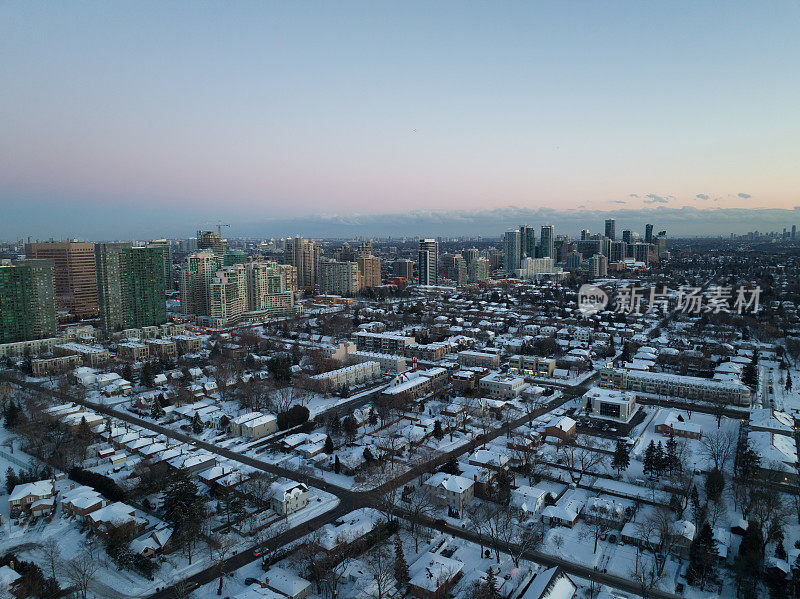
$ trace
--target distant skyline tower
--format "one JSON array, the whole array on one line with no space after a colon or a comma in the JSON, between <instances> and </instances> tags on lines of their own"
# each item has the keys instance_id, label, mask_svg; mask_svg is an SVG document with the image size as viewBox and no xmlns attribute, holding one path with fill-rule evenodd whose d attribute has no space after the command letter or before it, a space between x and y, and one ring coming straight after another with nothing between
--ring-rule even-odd
<instances>
[{"instance_id":1,"label":"distant skyline tower","mask_svg":"<svg viewBox=\"0 0 800 599\"><path fill-rule=\"evenodd\" d=\"M791 234L791 239L794 240L797 238L796 233L796 225L792 225Z\"/></svg>"},{"instance_id":2,"label":"distant skyline tower","mask_svg":"<svg viewBox=\"0 0 800 599\"><path fill-rule=\"evenodd\" d=\"M581 241L584 241L590 238L590 230L588 229L583 229L581 232Z\"/></svg>"},{"instance_id":3,"label":"distant skyline tower","mask_svg":"<svg viewBox=\"0 0 800 599\"><path fill-rule=\"evenodd\" d=\"M504 268L509 276L513 276L514 271L520 269L521 249L521 235L519 230L508 230L504 236Z\"/></svg>"},{"instance_id":4,"label":"distant skyline tower","mask_svg":"<svg viewBox=\"0 0 800 599\"><path fill-rule=\"evenodd\" d=\"M646 224L645 227L645 243L649 244L653 242L653 224Z\"/></svg>"},{"instance_id":5,"label":"distant skyline tower","mask_svg":"<svg viewBox=\"0 0 800 599\"><path fill-rule=\"evenodd\" d=\"M623 230L622 235L622 241L623 241L628 244L632 244L633 242L633 232L630 230Z\"/></svg>"},{"instance_id":6,"label":"distant skyline tower","mask_svg":"<svg viewBox=\"0 0 800 599\"><path fill-rule=\"evenodd\" d=\"M434 285L438 283L438 242L434 239L422 239L419 241L418 264L419 285Z\"/></svg>"},{"instance_id":7,"label":"distant skyline tower","mask_svg":"<svg viewBox=\"0 0 800 599\"><path fill-rule=\"evenodd\" d=\"M536 239L535 234L535 230L533 227L526 225L519 226L520 238L520 261L525 257L535 257Z\"/></svg>"},{"instance_id":8,"label":"distant skyline tower","mask_svg":"<svg viewBox=\"0 0 800 599\"><path fill-rule=\"evenodd\" d=\"M615 219L605 219L605 236L611 240L615 242Z\"/></svg>"},{"instance_id":9,"label":"distant skyline tower","mask_svg":"<svg viewBox=\"0 0 800 599\"><path fill-rule=\"evenodd\" d=\"M541 227L540 248L539 257L549 257L555 259L555 239L554 226L550 225L544 225Z\"/></svg>"},{"instance_id":10,"label":"distant skyline tower","mask_svg":"<svg viewBox=\"0 0 800 599\"><path fill-rule=\"evenodd\" d=\"M313 240L296 237L287 240L285 252L286 262L297 269L298 286L302 288L313 288L318 282L318 269L320 253L320 249L317 243Z\"/></svg>"}]
</instances>

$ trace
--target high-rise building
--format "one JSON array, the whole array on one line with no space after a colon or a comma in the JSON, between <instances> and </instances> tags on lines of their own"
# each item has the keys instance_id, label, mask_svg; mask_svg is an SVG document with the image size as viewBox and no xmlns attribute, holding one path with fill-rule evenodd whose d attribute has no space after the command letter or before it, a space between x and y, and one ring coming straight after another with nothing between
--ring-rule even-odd
<instances>
[{"instance_id":1,"label":"high-rise building","mask_svg":"<svg viewBox=\"0 0 800 599\"><path fill-rule=\"evenodd\" d=\"M509 277L513 276L515 271L520 268L521 248L521 235L519 230L508 230L504 236L504 266Z\"/></svg>"},{"instance_id":2,"label":"high-rise building","mask_svg":"<svg viewBox=\"0 0 800 599\"><path fill-rule=\"evenodd\" d=\"M605 236L612 241L615 241L615 219L605 219Z\"/></svg>"},{"instance_id":3,"label":"high-rise building","mask_svg":"<svg viewBox=\"0 0 800 599\"><path fill-rule=\"evenodd\" d=\"M207 231L199 230L197 233L196 248L201 251L205 250L210 251L221 258L228 249L228 243L226 239L222 238L218 232L212 231Z\"/></svg>"},{"instance_id":4,"label":"high-rise building","mask_svg":"<svg viewBox=\"0 0 800 599\"><path fill-rule=\"evenodd\" d=\"M589 229L583 229L581 232L581 240L584 241L590 238L590 233Z\"/></svg>"},{"instance_id":5,"label":"high-rise building","mask_svg":"<svg viewBox=\"0 0 800 599\"><path fill-rule=\"evenodd\" d=\"M212 327L221 327L233 322L239 321L248 310L247 273L244 265L238 264L217 270L209 286L209 298L210 304L209 317Z\"/></svg>"},{"instance_id":6,"label":"high-rise building","mask_svg":"<svg viewBox=\"0 0 800 599\"><path fill-rule=\"evenodd\" d=\"M545 225L541 227L540 249L538 257L543 258L551 257L555 259L555 240L554 227L551 225Z\"/></svg>"},{"instance_id":7,"label":"high-rise building","mask_svg":"<svg viewBox=\"0 0 800 599\"><path fill-rule=\"evenodd\" d=\"M360 276L358 264L354 262L326 261L319 264L319 283L321 293L328 294L346 296L353 296L360 290Z\"/></svg>"},{"instance_id":8,"label":"high-rise building","mask_svg":"<svg viewBox=\"0 0 800 599\"><path fill-rule=\"evenodd\" d=\"M541 274L551 274L555 272L555 263L554 259L550 257L538 258L533 258L527 257L521 262L521 266L516 274L523 279L532 279Z\"/></svg>"},{"instance_id":9,"label":"high-rise building","mask_svg":"<svg viewBox=\"0 0 800 599\"><path fill-rule=\"evenodd\" d=\"M634 238L633 240L634 235L632 230L623 230L622 235L622 240L628 244L630 244L634 243Z\"/></svg>"},{"instance_id":10,"label":"high-rise building","mask_svg":"<svg viewBox=\"0 0 800 599\"><path fill-rule=\"evenodd\" d=\"M395 261L394 266L394 272L395 276L406 278L405 279L410 282L413 278L413 260L403 259Z\"/></svg>"},{"instance_id":11,"label":"high-rise building","mask_svg":"<svg viewBox=\"0 0 800 599\"><path fill-rule=\"evenodd\" d=\"M653 224L646 224L645 227L645 243L649 244L653 243Z\"/></svg>"},{"instance_id":12,"label":"high-rise building","mask_svg":"<svg viewBox=\"0 0 800 599\"><path fill-rule=\"evenodd\" d=\"M792 240L796 240L797 238L796 229L796 225L792 225L791 232L791 238Z\"/></svg>"},{"instance_id":13,"label":"high-rise building","mask_svg":"<svg viewBox=\"0 0 800 599\"><path fill-rule=\"evenodd\" d=\"M72 313L80 317L95 316L98 312L98 304L95 269L93 243L65 241L63 242L47 242L25 244L26 257L33 259L52 259L54 266L56 305L58 310Z\"/></svg>"},{"instance_id":14,"label":"high-rise building","mask_svg":"<svg viewBox=\"0 0 800 599\"><path fill-rule=\"evenodd\" d=\"M162 252L164 263L164 274L165 286L167 290L174 290L174 283L172 271L172 247L166 239L158 239L147 243L147 247L159 248Z\"/></svg>"},{"instance_id":15,"label":"high-rise building","mask_svg":"<svg viewBox=\"0 0 800 599\"><path fill-rule=\"evenodd\" d=\"M476 248L470 248L463 251L462 254L468 265L472 264L479 256L479 250Z\"/></svg>"},{"instance_id":16,"label":"high-rise building","mask_svg":"<svg viewBox=\"0 0 800 599\"><path fill-rule=\"evenodd\" d=\"M525 225L519 226L520 238L520 260L525 257L535 257L536 245L535 228Z\"/></svg>"},{"instance_id":17,"label":"high-rise building","mask_svg":"<svg viewBox=\"0 0 800 599\"><path fill-rule=\"evenodd\" d=\"M615 241L610 244L609 262L614 263L623 261L627 257L628 251L628 244L623 241Z\"/></svg>"},{"instance_id":18,"label":"high-rise building","mask_svg":"<svg viewBox=\"0 0 800 599\"><path fill-rule=\"evenodd\" d=\"M639 262L644 262L646 265L649 261L649 256L651 249L651 244L637 242L628 247L632 248L632 251L631 251L633 259Z\"/></svg>"},{"instance_id":19,"label":"high-rise building","mask_svg":"<svg viewBox=\"0 0 800 599\"><path fill-rule=\"evenodd\" d=\"M489 259L482 257L478 257L469 263L468 268L468 279L471 281L485 281L489 279L490 268Z\"/></svg>"},{"instance_id":20,"label":"high-rise building","mask_svg":"<svg viewBox=\"0 0 800 599\"><path fill-rule=\"evenodd\" d=\"M56 302L54 264L52 259L28 259L0 264L0 343L11 343L51 337L57 335Z\"/></svg>"},{"instance_id":21,"label":"high-rise building","mask_svg":"<svg viewBox=\"0 0 800 599\"><path fill-rule=\"evenodd\" d=\"M607 257L601 254L594 254L590 260L590 274L594 277L603 277L607 276L608 268L608 261Z\"/></svg>"},{"instance_id":22,"label":"high-rise building","mask_svg":"<svg viewBox=\"0 0 800 599\"><path fill-rule=\"evenodd\" d=\"M219 265L219 259L211 252L200 252L190 255L185 258L181 274L180 296L182 313L186 315L207 316L210 312L210 303L208 295L209 286Z\"/></svg>"},{"instance_id":23,"label":"high-rise building","mask_svg":"<svg viewBox=\"0 0 800 599\"><path fill-rule=\"evenodd\" d=\"M94 245L98 296L101 324L103 331L108 334L130 328L140 328L146 326L159 325L166 322L166 309L163 250L157 247L133 247L126 243L105 243Z\"/></svg>"},{"instance_id":24,"label":"high-rise building","mask_svg":"<svg viewBox=\"0 0 800 599\"><path fill-rule=\"evenodd\" d=\"M286 314L294 305L294 292L297 288L296 283L296 269L289 265L279 265L273 262L250 262L243 266L246 272L247 288L247 312L263 313L268 316Z\"/></svg>"},{"instance_id":25,"label":"high-rise building","mask_svg":"<svg viewBox=\"0 0 800 599\"><path fill-rule=\"evenodd\" d=\"M381 283L381 259L373 255L362 255L358 257L357 262L361 277L361 289L379 286Z\"/></svg>"},{"instance_id":26,"label":"high-rise building","mask_svg":"<svg viewBox=\"0 0 800 599\"><path fill-rule=\"evenodd\" d=\"M433 239L422 239L419 241L418 264L419 285L436 285L439 279L438 266L438 242Z\"/></svg>"},{"instance_id":27,"label":"high-rise building","mask_svg":"<svg viewBox=\"0 0 800 599\"><path fill-rule=\"evenodd\" d=\"M318 269L320 253L320 249L317 243L313 240L296 237L287 240L285 252L286 262L297 269L298 285L300 288L311 289L319 283L318 278Z\"/></svg>"}]
</instances>

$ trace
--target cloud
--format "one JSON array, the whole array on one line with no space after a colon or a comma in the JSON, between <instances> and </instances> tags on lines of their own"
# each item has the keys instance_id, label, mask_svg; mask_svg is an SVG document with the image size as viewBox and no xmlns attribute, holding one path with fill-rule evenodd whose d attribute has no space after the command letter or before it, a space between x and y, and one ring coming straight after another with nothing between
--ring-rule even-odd
<instances>
[{"instance_id":1,"label":"cloud","mask_svg":"<svg viewBox=\"0 0 800 599\"><path fill-rule=\"evenodd\" d=\"M645 204L653 204L657 203L661 204L665 204L669 202L672 196L659 196L655 194L647 194L644 199Z\"/></svg>"},{"instance_id":2,"label":"cloud","mask_svg":"<svg viewBox=\"0 0 800 599\"><path fill-rule=\"evenodd\" d=\"M630 195L629 193L629 197L634 198L639 198L639 195L635 193L631 193Z\"/></svg>"},{"instance_id":3,"label":"cloud","mask_svg":"<svg viewBox=\"0 0 800 599\"><path fill-rule=\"evenodd\" d=\"M625 200L617 200L613 202L617 204L627 204L627 201Z\"/></svg>"},{"instance_id":4,"label":"cloud","mask_svg":"<svg viewBox=\"0 0 800 599\"><path fill-rule=\"evenodd\" d=\"M738 193L738 197L744 199L750 199L752 196L750 194L744 193Z\"/></svg>"},{"instance_id":5,"label":"cloud","mask_svg":"<svg viewBox=\"0 0 800 599\"><path fill-rule=\"evenodd\" d=\"M707 194L698 194L697 193L696 198L700 200L707 201L711 199L709 195Z\"/></svg>"}]
</instances>

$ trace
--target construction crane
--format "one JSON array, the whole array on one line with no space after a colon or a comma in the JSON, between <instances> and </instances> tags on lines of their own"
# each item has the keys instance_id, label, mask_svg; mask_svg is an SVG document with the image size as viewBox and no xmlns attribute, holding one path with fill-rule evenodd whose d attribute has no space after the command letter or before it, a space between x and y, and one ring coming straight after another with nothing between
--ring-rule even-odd
<instances>
[{"instance_id":1,"label":"construction crane","mask_svg":"<svg viewBox=\"0 0 800 599\"><path fill-rule=\"evenodd\" d=\"M221 239L221 228L224 227L229 227L232 225L224 223L223 224L220 220L216 223L204 223L200 226L215 227L217 228L218 235Z\"/></svg>"}]
</instances>

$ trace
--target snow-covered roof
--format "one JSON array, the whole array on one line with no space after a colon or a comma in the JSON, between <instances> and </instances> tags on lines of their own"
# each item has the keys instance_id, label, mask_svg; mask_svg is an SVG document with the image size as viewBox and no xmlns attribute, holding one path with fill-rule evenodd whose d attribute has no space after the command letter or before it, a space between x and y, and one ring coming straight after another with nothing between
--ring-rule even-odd
<instances>
[{"instance_id":1,"label":"snow-covered roof","mask_svg":"<svg viewBox=\"0 0 800 599\"><path fill-rule=\"evenodd\" d=\"M410 568L411 579L409 583L413 586L433 592L435 592L444 584L453 580L463 568L464 564L457 560L438 554L427 552L420 557Z\"/></svg>"},{"instance_id":2,"label":"snow-covered roof","mask_svg":"<svg viewBox=\"0 0 800 599\"><path fill-rule=\"evenodd\" d=\"M9 501L16 501L24 498L30 495L39 496L46 496L53 493L53 483L51 479L37 481L16 485L9 496Z\"/></svg>"},{"instance_id":3,"label":"snow-covered roof","mask_svg":"<svg viewBox=\"0 0 800 599\"><path fill-rule=\"evenodd\" d=\"M297 597L302 595L305 591L311 587L311 583L288 570L280 567L273 566L267 572L266 579L268 587L288 597Z\"/></svg>"}]
</instances>

